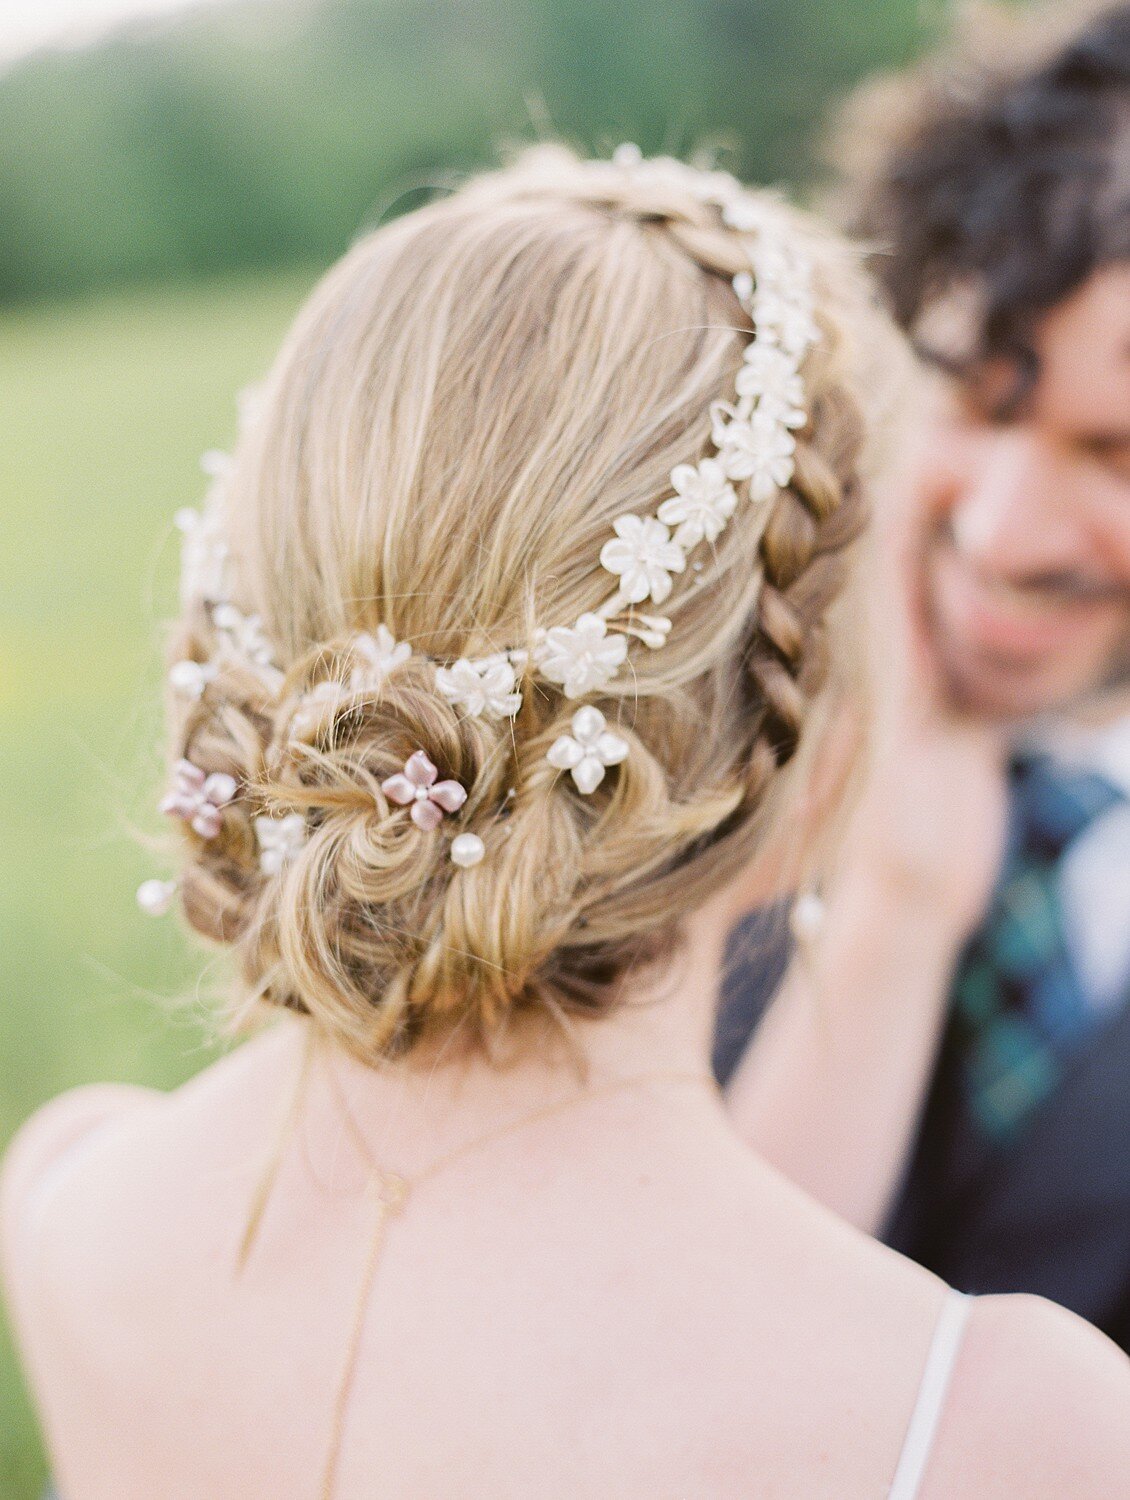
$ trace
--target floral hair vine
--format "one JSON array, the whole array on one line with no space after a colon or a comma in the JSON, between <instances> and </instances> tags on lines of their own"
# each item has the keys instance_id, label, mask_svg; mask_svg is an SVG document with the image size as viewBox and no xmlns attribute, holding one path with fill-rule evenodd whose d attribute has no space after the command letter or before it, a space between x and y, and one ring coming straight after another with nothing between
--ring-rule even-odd
<instances>
[{"instance_id":1,"label":"floral hair vine","mask_svg":"<svg viewBox=\"0 0 1130 1500\"><path fill-rule=\"evenodd\" d=\"M723 223L745 244L751 267L733 277L734 292L754 327L735 382L735 402L716 401L711 408L711 442L716 454L672 469L671 490L651 518L628 514L617 518L599 556L601 568L619 578L616 590L595 610L583 612L573 625L536 630L532 653L516 649L436 669L436 686L449 701L473 715L514 716L522 703L517 671L532 668L570 699L578 699L611 683L627 659L629 636L653 650L665 645L672 623L668 617L638 613L636 606L648 602L661 606L673 589L673 576L684 572L690 554L703 542L714 544L737 509L736 482L747 481L750 501L765 505L790 483L794 472L795 432L808 421L800 366L820 334L815 318L810 263L781 230L773 201L751 195L728 173L695 169L673 158L644 159L636 146L624 145L598 169L664 185L676 182L702 203L718 207ZM581 791L594 791L602 776L574 777ZM561 757L560 741L548 752L552 763L562 765Z\"/></svg>"},{"instance_id":2,"label":"floral hair vine","mask_svg":"<svg viewBox=\"0 0 1130 1500\"><path fill-rule=\"evenodd\" d=\"M510 649L434 665L436 692L467 716L513 719L523 704L520 676L539 675L573 701L606 688L627 661L630 638L655 651L664 647L673 625L669 617L638 611L643 604L662 606L697 548L716 542L739 507L737 485L746 484L750 504L766 506L793 480L797 431L808 422L801 366L818 338L810 260L794 242L773 199L750 193L729 173L697 169L672 158L644 159L637 146L624 145L592 169L617 182L680 188L714 209L744 248L750 265L732 278L733 290L754 328L736 377L733 401L717 400L710 409L712 455L671 470L671 491L650 516L621 515L599 554L600 567L617 580L611 594L571 623L536 629L529 649ZM227 658L255 671L271 693L284 682L259 616L242 614L229 599L230 552L223 521L222 491L231 460L211 451L201 462L212 482L201 511L181 510L174 520L183 535L181 603L208 605L219 645L214 661L177 661L169 672L170 688L185 699L200 699ZM323 714L349 693L381 682L413 653L383 625L352 640L355 664L348 682L321 682L304 695L291 721L292 740L315 738ZM570 733L555 740L545 757L587 797L630 752L629 743L609 729L600 710L588 704L574 713ZM419 748L381 790L424 831L433 831L467 801L467 790L455 781L442 781L425 750ZM178 764L176 786L162 805L206 836L218 822L228 789L186 762ZM307 835L303 816L297 813L254 819L261 871L273 875L299 851ZM463 832L452 839L452 861L463 868L477 863L486 851L478 835ZM164 909L171 895L171 883L148 881L138 896L145 910ZM245 418L253 402L244 397L240 414Z\"/></svg>"}]
</instances>

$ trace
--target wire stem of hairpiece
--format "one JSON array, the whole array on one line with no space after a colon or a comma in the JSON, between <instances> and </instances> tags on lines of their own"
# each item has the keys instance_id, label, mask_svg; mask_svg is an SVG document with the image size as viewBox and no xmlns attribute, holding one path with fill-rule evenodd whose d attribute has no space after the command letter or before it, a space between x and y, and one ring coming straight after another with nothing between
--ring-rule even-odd
<instances>
[{"instance_id":1,"label":"wire stem of hairpiece","mask_svg":"<svg viewBox=\"0 0 1130 1500\"><path fill-rule=\"evenodd\" d=\"M237 1254L236 1275L244 1270L260 1228L270 1194L274 1186L285 1150L294 1132L311 1071L316 1041L316 1037L312 1026L308 1026L303 1045L302 1058L290 1105L283 1120L270 1156L253 1196L248 1218Z\"/></svg>"},{"instance_id":2,"label":"wire stem of hairpiece","mask_svg":"<svg viewBox=\"0 0 1130 1500\"><path fill-rule=\"evenodd\" d=\"M613 617L610 622L613 628L621 633L633 636L650 649L655 650L665 645L673 623L669 618L656 616L627 614L622 616Z\"/></svg>"},{"instance_id":3,"label":"wire stem of hairpiece","mask_svg":"<svg viewBox=\"0 0 1130 1500\"><path fill-rule=\"evenodd\" d=\"M632 608L632 602L622 590L618 591L603 602L594 612L602 619L609 620Z\"/></svg>"}]
</instances>

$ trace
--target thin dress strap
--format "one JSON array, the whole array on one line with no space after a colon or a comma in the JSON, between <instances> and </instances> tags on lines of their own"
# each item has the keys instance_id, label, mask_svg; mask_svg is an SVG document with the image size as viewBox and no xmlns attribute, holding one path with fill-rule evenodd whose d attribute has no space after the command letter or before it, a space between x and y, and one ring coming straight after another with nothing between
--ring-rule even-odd
<instances>
[{"instance_id":1,"label":"thin dress strap","mask_svg":"<svg viewBox=\"0 0 1130 1500\"><path fill-rule=\"evenodd\" d=\"M965 1326L972 1306L973 1298L951 1288L943 1302L925 1364L915 1407L908 1426L895 1475L888 1496L888 1500L916 1500L927 1467Z\"/></svg>"}]
</instances>

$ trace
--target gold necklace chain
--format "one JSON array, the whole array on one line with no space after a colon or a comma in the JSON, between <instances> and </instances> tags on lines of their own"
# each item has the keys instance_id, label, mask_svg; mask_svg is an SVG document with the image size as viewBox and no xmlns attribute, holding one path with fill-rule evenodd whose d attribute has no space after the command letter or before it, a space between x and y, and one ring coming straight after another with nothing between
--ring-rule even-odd
<instances>
[{"instance_id":1,"label":"gold necklace chain","mask_svg":"<svg viewBox=\"0 0 1130 1500\"><path fill-rule=\"evenodd\" d=\"M657 1083L695 1083L718 1089L712 1074L702 1071L665 1069L619 1078L542 1105L440 1155L411 1176L387 1170L375 1161L331 1067L327 1070L347 1128L370 1173L365 1192L377 1204L377 1217L363 1266L344 1362L335 1400L326 1462L320 1492L320 1500L332 1500L338 1471L348 1403L354 1381L367 1309L390 1219L403 1210L411 1193L461 1160L515 1132L590 1101Z\"/></svg>"}]
</instances>

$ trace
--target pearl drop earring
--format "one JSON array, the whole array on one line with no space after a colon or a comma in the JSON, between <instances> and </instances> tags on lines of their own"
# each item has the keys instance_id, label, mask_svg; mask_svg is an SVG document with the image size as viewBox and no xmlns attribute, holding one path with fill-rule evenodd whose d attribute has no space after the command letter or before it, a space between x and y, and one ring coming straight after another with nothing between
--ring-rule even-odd
<instances>
[{"instance_id":1,"label":"pearl drop earring","mask_svg":"<svg viewBox=\"0 0 1130 1500\"><path fill-rule=\"evenodd\" d=\"M789 924L792 935L796 942L803 947L811 946L818 938L822 929L826 912L825 904L821 896L813 890L800 893L792 905L789 914Z\"/></svg>"}]
</instances>

